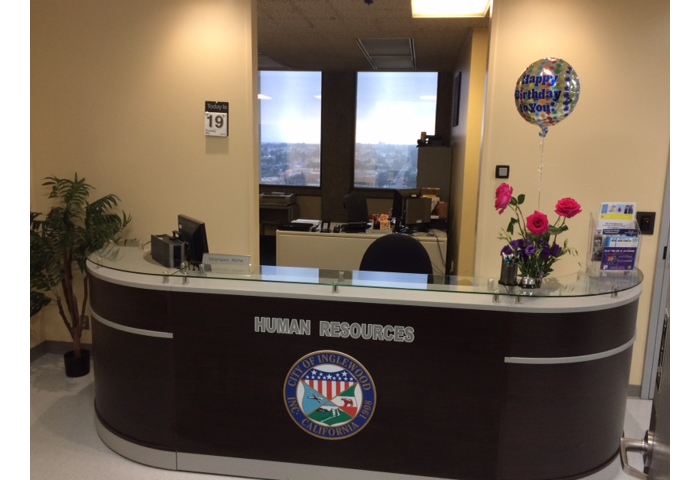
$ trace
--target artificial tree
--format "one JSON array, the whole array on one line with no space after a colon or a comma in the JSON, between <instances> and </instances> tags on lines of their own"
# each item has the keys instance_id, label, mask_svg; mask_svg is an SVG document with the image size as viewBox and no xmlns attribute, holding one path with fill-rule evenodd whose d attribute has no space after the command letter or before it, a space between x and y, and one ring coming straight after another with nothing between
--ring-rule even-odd
<instances>
[{"instance_id":1,"label":"artificial tree","mask_svg":"<svg viewBox=\"0 0 700 480\"><path fill-rule=\"evenodd\" d=\"M79 359L83 353L81 341L88 299L87 260L90 254L102 248L111 241L130 223L132 217L123 212L119 214L114 211L120 200L115 194L108 194L92 202L88 202L89 194L94 188L76 174L73 179L48 176L42 186L51 188L47 197L56 203L47 214L30 211L30 295L31 317L47 305L55 302L61 318L72 338L72 356ZM82 279L83 287L82 303L79 305L74 282Z\"/></svg>"}]
</instances>

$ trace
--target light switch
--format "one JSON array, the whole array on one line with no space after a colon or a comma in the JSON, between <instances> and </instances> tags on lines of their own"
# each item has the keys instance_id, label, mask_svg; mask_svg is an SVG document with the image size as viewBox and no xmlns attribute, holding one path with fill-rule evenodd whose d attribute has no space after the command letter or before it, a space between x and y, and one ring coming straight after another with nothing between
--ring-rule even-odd
<instances>
[{"instance_id":1,"label":"light switch","mask_svg":"<svg viewBox=\"0 0 700 480\"><path fill-rule=\"evenodd\" d=\"M511 168L507 165L497 165L496 168L496 178L500 178L505 179L509 178L509 168Z\"/></svg>"}]
</instances>

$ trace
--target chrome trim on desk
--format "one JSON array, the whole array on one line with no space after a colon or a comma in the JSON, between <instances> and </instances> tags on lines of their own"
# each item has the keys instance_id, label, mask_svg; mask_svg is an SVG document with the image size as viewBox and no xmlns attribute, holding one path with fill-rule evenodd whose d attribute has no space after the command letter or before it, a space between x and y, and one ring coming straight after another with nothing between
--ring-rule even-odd
<instances>
[{"instance_id":1,"label":"chrome trim on desk","mask_svg":"<svg viewBox=\"0 0 700 480\"><path fill-rule=\"evenodd\" d=\"M176 452L151 448L133 443L115 434L104 425L97 415L95 418L95 425L98 436L110 449L128 459L142 464L164 469L173 470L177 470L177 456Z\"/></svg>"},{"instance_id":2,"label":"chrome trim on desk","mask_svg":"<svg viewBox=\"0 0 700 480\"><path fill-rule=\"evenodd\" d=\"M597 360L613 356L624 351L633 346L636 337L636 333L633 337L624 344L613 349L592 354L567 357L504 357L504 362L514 364L530 364L534 365L555 364L560 364L579 363Z\"/></svg>"},{"instance_id":3,"label":"chrome trim on desk","mask_svg":"<svg viewBox=\"0 0 700 480\"><path fill-rule=\"evenodd\" d=\"M131 327L125 326L108 320L98 315L93 312L91 315L94 319L98 321L104 325L114 329L138 335L145 336L160 338L164 338L173 339L173 332L165 332L142 329Z\"/></svg>"},{"instance_id":4,"label":"chrome trim on desk","mask_svg":"<svg viewBox=\"0 0 700 480\"><path fill-rule=\"evenodd\" d=\"M216 475L234 475L255 478L266 478L278 480L322 480L330 478L337 480L354 480L359 476L366 480L444 480L442 478L340 468L298 464L231 457L225 457L159 450L132 443L110 432L97 417L95 422L98 435L105 444L116 453L132 461L146 465L173 471L198 472ZM589 476L583 477L579 480L608 480L619 471L619 466L613 459L601 470Z\"/></svg>"}]
</instances>

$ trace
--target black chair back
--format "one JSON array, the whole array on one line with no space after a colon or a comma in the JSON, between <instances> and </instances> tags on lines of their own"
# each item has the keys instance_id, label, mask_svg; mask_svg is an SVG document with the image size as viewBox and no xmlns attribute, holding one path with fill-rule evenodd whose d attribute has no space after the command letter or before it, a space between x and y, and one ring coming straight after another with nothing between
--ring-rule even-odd
<instances>
[{"instance_id":1,"label":"black chair back","mask_svg":"<svg viewBox=\"0 0 700 480\"><path fill-rule=\"evenodd\" d=\"M360 270L369 271L379 271L399 273L433 274L432 264L428 252L419 240L409 235L398 233L391 233L383 236L374 241L367 249L361 261Z\"/></svg>"}]
</instances>

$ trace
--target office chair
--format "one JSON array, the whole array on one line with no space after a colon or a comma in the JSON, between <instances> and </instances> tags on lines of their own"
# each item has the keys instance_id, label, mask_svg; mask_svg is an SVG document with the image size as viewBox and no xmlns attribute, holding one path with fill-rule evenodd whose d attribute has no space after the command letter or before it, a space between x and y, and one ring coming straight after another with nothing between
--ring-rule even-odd
<instances>
[{"instance_id":1,"label":"office chair","mask_svg":"<svg viewBox=\"0 0 700 480\"><path fill-rule=\"evenodd\" d=\"M360 266L360 271L379 271L399 273L433 274L432 264L427 251L420 241L411 236L399 233L385 234L370 244L363 256Z\"/></svg>"},{"instance_id":2,"label":"office chair","mask_svg":"<svg viewBox=\"0 0 700 480\"><path fill-rule=\"evenodd\" d=\"M367 200L365 194L355 193L351 193L344 196L344 206L347 216L347 223L367 223L369 218Z\"/></svg>"}]
</instances>

